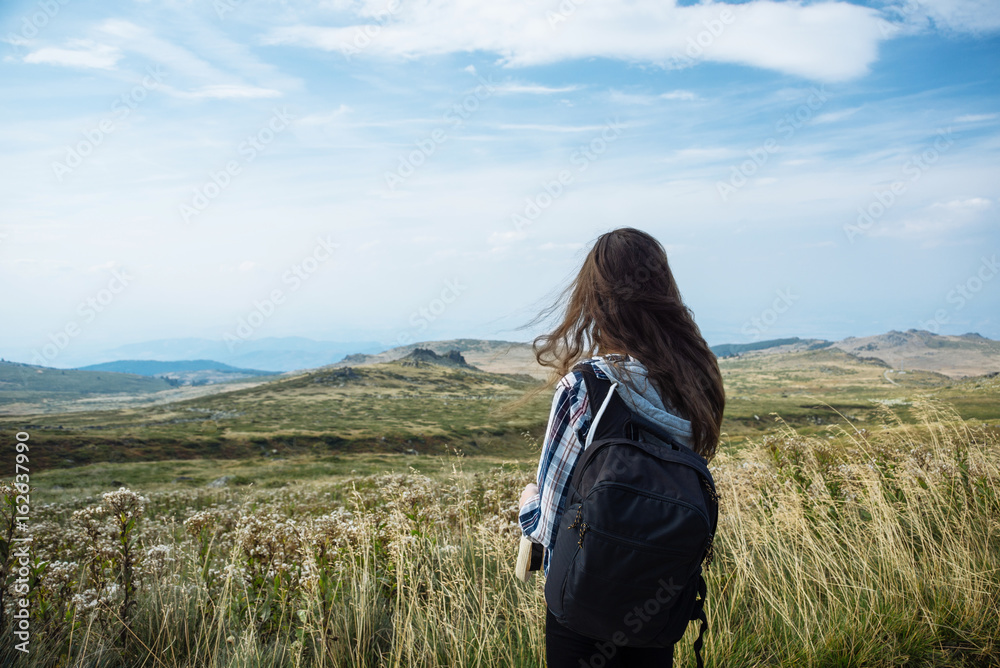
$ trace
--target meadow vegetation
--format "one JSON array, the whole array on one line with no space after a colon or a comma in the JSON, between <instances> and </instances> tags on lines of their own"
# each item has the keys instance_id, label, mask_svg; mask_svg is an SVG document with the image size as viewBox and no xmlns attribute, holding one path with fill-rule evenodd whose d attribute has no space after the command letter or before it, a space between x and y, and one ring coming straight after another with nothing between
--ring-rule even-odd
<instances>
[{"instance_id":1,"label":"meadow vegetation","mask_svg":"<svg viewBox=\"0 0 1000 668\"><path fill-rule=\"evenodd\" d=\"M543 580L524 585L513 577L518 492L533 475L531 456L508 461L453 454L430 457L395 455L387 463L425 468L378 473L378 463L348 453L314 477L287 471L286 487L244 483L223 488L163 484L150 472L146 488L112 490L95 483L53 493L54 479L38 478L49 491L34 496L31 536L32 653L20 657L8 643L14 571L9 542L0 543L4 611L0 663L30 666L543 666ZM720 525L713 563L707 567L709 620L705 655L710 666L987 666L1000 663L1000 437L994 427L967 419L941 400L912 396L907 402L866 404L863 423L842 418L802 429L765 413L768 430L722 450L712 465L721 499ZM13 489L3 488L0 537L10 537ZM694 666L688 637L676 651L678 666Z\"/></svg>"}]
</instances>

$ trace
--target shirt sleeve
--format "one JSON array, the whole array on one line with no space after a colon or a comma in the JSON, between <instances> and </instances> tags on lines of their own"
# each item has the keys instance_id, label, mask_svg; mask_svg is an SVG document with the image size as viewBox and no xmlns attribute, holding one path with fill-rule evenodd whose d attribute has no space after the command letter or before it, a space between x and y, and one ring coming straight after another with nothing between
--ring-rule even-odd
<instances>
[{"instance_id":1,"label":"shirt sleeve","mask_svg":"<svg viewBox=\"0 0 1000 668\"><path fill-rule=\"evenodd\" d=\"M523 534L533 541L544 545L549 552L554 546L559 520L565 505L568 484L577 460L583 449L579 434L581 429L589 423L589 409L585 385L581 373L571 372L562 378L558 384L554 395L537 473L538 493L526 502L520 511L519 519Z\"/></svg>"}]
</instances>

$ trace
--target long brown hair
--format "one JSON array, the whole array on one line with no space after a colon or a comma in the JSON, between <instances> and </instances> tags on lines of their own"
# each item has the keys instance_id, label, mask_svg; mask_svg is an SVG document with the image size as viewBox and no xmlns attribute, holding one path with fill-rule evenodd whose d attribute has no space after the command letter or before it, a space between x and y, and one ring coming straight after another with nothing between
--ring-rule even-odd
<instances>
[{"instance_id":1,"label":"long brown hair","mask_svg":"<svg viewBox=\"0 0 1000 668\"><path fill-rule=\"evenodd\" d=\"M560 298L542 317L554 314L565 304L565 316L554 330L534 339L533 350L538 363L555 371L546 387L551 387L581 359L611 353L628 354L645 366L650 380L667 406L692 423L694 450L709 460L714 456L719 438L725 400L723 384L716 357L702 336L690 310L684 304L668 263L665 250L655 238L635 228L621 228L601 235L589 252L579 273Z\"/></svg>"}]
</instances>

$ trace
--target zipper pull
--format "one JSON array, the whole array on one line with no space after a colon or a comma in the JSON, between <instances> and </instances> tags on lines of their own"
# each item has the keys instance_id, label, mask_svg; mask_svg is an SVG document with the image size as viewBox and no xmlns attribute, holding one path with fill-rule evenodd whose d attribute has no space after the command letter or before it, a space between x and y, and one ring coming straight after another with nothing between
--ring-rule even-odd
<instances>
[{"instance_id":1,"label":"zipper pull","mask_svg":"<svg viewBox=\"0 0 1000 668\"><path fill-rule=\"evenodd\" d=\"M582 510L582 506L579 506L574 520L572 524L567 527L569 529L574 529L580 526L581 520Z\"/></svg>"},{"instance_id":2,"label":"zipper pull","mask_svg":"<svg viewBox=\"0 0 1000 668\"><path fill-rule=\"evenodd\" d=\"M579 533L578 547L582 549L583 545L582 544L584 536L589 526L585 521L581 526L581 529Z\"/></svg>"}]
</instances>

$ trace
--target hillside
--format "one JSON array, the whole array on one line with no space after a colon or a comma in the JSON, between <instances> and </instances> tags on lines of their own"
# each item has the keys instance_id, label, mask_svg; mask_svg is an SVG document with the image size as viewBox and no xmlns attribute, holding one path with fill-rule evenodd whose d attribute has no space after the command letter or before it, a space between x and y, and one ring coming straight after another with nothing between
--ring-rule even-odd
<instances>
[{"instance_id":1,"label":"hillside","mask_svg":"<svg viewBox=\"0 0 1000 668\"><path fill-rule=\"evenodd\" d=\"M973 333L956 336L934 334L925 330L910 329L905 332L893 331L880 335L864 337L850 337L834 343L834 347L859 356L878 358L895 369L932 371L954 378L974 376L1000 371L1000 341L995 341Z\"/></svg>"},{"instance_id":2,"label":"hillside","mask_svg":"<svg viewBox=\"0 0 1000 668\"><path fill-rule=\"evenodd\" d=\"M551 393L543 392L515 411L503 410L512 401L540 384L527 375L496 374L470 367L459 353L439 355L425 348L393 361L353 366L336 366L272 378L254 385L156 405L0 419L0 429L28 429L39 448L38 462L47 467L76 466L86 463L204 458L221 459L370 452L439 454L458 449L470 454L509 456L525 453L528 441L540 441L551 402ZM941 373L914 370L897 374L879 359L864 359L835 347L773 354L752 353L720 360L727 396L722 442L732 447L772 428L774 412L803 433L821 433L844 416L862 426L874 423L883 406L894 406L904 416L915 396L934 396L949 400L964 417L996 425L1000 419L1000 377L956 382Z\"/></svg>"},{"instance_id":3,"label":"hillside","mask_svg":"<svg viewBox=\"0 0 1000 668\"><path fill-rule=\"evenodd\" d=\"M453 447L469 451L517 451L524 447L523 432L543 426L551 398L545 395L518 411L507 415L496 410L538 383L529 377L495 374L460 365L452 359L453 366L424 362L415 365L412 358L358 367L327 368L291 376L283 376L252 387L154 406L36 416L20 420L0 419L0 429L15 428L29 430L38 453L33 460L46 466L70 466L88 462L258 456L289 452L388 451L450 452Z\"/></svg>"},{"instance_id":4,"label":"hillside","mask_svg":"<svg viewBox=\"0 0 1000 668\"><path fill-rule=\"evenodd\" d=\"M980 375L1000 370L1000 343L974 334L959 336L936 335L926 331L910 330L906 332L892 331L881 335L846 339L834 342L821 339L793 337L741 344L719 344L711 348L719 358L781 355L835 348L860 357L882 360L888 368L934 372L953 378ZM538 379L546 379L548 371L535 363L530 343L467 339L455 339L420 343L394 348L375 355L360 354L350 355L332 367L365 365L395 360L410 354L417 348L425 348L442 355L453 349L459 351L471 365L491 372L526 374Z\"/></svg>"},{"instance_id":5,"label":"hillside","mask_svg":"<svg viewBox=\"0 0 1000 668\"><path fill-rule=\"evenodd\" d=\"M768 353L779 352L791 352L795 351L821 349L832 344L828 341L817 339L802 339L798 337L768 340L743 344L722 344L710 347L712 351L719 358L736 356L759 351L764 351Z\"/></svg>"},{"instance_id":6,"label":"hillside","mask_svg":"<svg viewBox=\"0 0 1000 668\"><path fill-rule=\"evenodd\" d=\"M104 395L122 394L126 395L147 394L169 389L173 386L166 380L138 375L108 372L52 368L12 362L2 361L0 365L0 407L16 403L31 403L49 400L74 399Z\"/></svg>"},{"instance_id":7,"label":"hillside","mask_svg":"<svg viewBox=\"0 0 1000 668\"><path fill-rule=\"evenodd\" d=\"M418 366L430 364L452 368L458 368L479 371L476 367L469 365L460 352L454 349L450 350L445 355L439 355L432 350L424 348L415 348L412 352L397 361L404 366Z\"/></svg>"},{"instance_id":8,"label":"hillside","mask_svg":"<svg viewBox=\"0 0 1000 668\"><path fill-rule=\"evenodd\" d=\"M451 350L457 350L470 365L488 372L497 373L525 374L538 379L546 379L548 371L535 363L530 344L517 342L471 339L455 339L451 340L422 342L394 348L377 354L357 354L349 355L331 367L355 366L382 363L397 360L409 355L417 348L428 349L439 355L445 355Z\"/></svg>"},{"instance_id":9,"label":"hillside","mask_svg":"<svg viewBox=\"0 0 1000 668\"><path fill-rule=\"evenodd\" d=\"M195 360L164 361L152 360L120 360L81 367L81 370L103 371L169 378L183 385L198 385L218 383L262 376L274 375L279 372L234 367L230 365L212 360Z\"/></svg>"}]
</instances>

